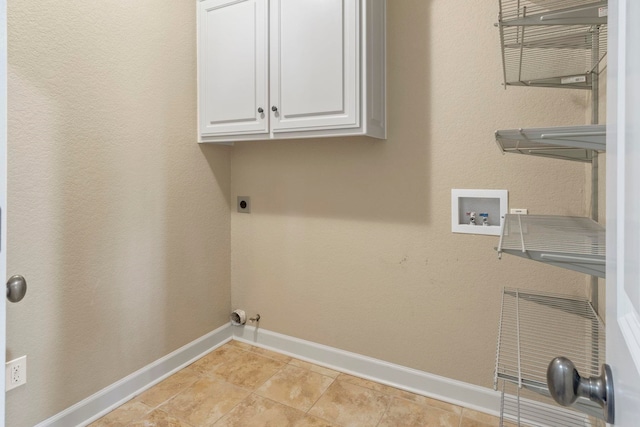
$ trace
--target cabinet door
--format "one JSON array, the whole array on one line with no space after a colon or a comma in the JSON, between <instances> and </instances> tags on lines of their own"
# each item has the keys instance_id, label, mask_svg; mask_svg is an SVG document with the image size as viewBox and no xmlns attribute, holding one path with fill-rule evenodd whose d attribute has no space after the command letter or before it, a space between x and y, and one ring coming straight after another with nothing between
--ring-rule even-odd
<instances>
[{"instance_id":1,"label":"cabinet door","mask_svg":"<svg viewBox=\"0 0 640 427\"><path fill-rule=\"evenodd\" d=\"M360 25L358 0L271 0L271 39L270 63L271 71L271 104L277 111L270 111L273 132L359 127L360 123Z\"/></svg>"},{"instance_id":2,"label":"cabinet door","mask_svg":"<svg viewBox=\"0 0 640 427\"><path fill-rule=\"evenodd\" d=\"M267 66L268 44L268 19L267 0L205 0L200 2L198 23L199 59L198 69L199 87L199 108L200 134L205 135L267 133L269 124L268 103L268 70Z\"/></svg>"}]
</instances>

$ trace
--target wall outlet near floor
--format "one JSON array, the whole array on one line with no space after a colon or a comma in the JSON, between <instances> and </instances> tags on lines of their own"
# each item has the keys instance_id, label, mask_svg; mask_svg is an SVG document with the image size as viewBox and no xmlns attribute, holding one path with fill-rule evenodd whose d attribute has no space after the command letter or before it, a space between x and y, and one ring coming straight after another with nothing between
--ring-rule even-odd
<instances>
[{"instance_id":1,"label":"wall outlet near floor","mask_svg":"<svg viewBox=\"0 0 640 427\"><path fill-rule=\"evenodd\" d=\"M528 209L524 208L511 208L510 210L510 214L516 214L527 215L528 213Z\"/></svg>"},{"instance_id":2,"label":"wall outlet near floor","mask_svg":"<svg viewBox=\"0 0 640 427\"><path fill-rule=\"evenodd\" d=\"M6 362L6 386L5 390L8 391L12 389L22 385L26 383L27 377L27 359L26 355L8 362Z\"/></svg>"}]
</instances>

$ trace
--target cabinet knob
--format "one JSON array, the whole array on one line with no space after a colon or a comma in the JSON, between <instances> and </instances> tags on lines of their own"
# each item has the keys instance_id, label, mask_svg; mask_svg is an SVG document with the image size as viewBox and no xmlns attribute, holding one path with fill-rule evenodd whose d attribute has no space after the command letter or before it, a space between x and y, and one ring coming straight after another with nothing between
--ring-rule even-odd
<instances>
[{"instance_id":1,"label":"cabinet knob","mask_svg":"<svg viewBox=\"0 0 640 427\"><path fill-rule=\"evenodd\" d=\"M263 113L264 111L262 107L259 107L257 111L259 112L257 113Z\"/></svg>"},{"instance_id":2,"label":"cabinet knob","mask_svg":"<svg viewBox=\"0 0 640 427\"><path fill-rule=\"evenodd\" d=\"M271 110L274 112L277 112L278 110L279 109L275 106L272 106Z\"/></svg>"}]
</instances>

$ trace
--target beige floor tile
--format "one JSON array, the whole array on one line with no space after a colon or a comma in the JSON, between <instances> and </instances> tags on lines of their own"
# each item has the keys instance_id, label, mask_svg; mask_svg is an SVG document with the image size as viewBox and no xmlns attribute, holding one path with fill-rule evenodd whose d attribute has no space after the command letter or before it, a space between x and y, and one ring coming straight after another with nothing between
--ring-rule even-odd
<instances>
[{"instance_id":1,"label":"beige floor tile","mask_svg":"<svg viewBox=\"0 0 640 427\"><path fill-rule=\"evenodd\" d=\"M265 383L255 391L256 394L297 409L307 412L311 407L331 384L335 380L309 370L290 365L286 365Z\"/></svg>"},{"instance_id":2,"label":"beige floor tile","mask_svg":"<svg viewBox=\"0 0 640 427\"><path fill-rule=\"evenodd\" d=\"M434 407L458 414L461 414L462 408L458 406L412 393L389 386L350 375L346 374L340 374L337 378L338 381L343 381L352 384L371 389L388 395L405 399L421 405Z\"/></svg>"},{"instance_id":3,"label":"beige floor tile","mask_svg":"<svg viewBox=\"0 0 640 427\"><path fill-rule=\"evenodd\" d=\"M251 352L239 351L236 350L237 354L234 358L226 361L208 370L208 375L247 389L254 390L265 382L283 367L286 364L274 360Z\"/></svg>"},{"instance_id":4,"label":"beige floor tile","mask_svg":"<svg viewBox=\"0 0 640 427\"><path fill-rule=\"evenodd\" d=\"M197 426L192 426L182 421L175 417L168 414L163 411L156 409L142 419L136 422L129 424L129 427L195 427Z\"/></svg>"},{"instance_id":5,"label":"beige floor tile","mask_svg":"<svg viewBox=\"0 0 640 427\"><path fill-rule=\"evenodd\" d=\"M466 427L495 427L499 425L498 418L371 381L338 372L234 340L217 349L94 423L89 427L198 427L203 426L232 427L362 427L443 426Z\"/></svg>"},{"instance_id":6,"label":"beige floor tile","mask_svg":"<svg viewBox=\"0 0 640 427\"><path fill-rule=\"evenodd\" d=\"M225 344L224 346L234 347L240 349L247 351L251 351L254 347L250 344L239 341L238 341L234 339Z\"/></svg>"},{"instance_id":7,"label":"beige floor tile","mask_svg":"<svg viewBox=\"0 0 640 427\"><path fill-rule=\"evenodd\" d=\"M463 408L462 415L463 420L460 426L469 427L483 427L488 426L495 427L499 426L500 418L487 414L472 410L471 409Z\"/></svg>"},{"instance_id":8,"label":"beige floor tile","mask_svg":"<svg viewBox=\"0 0 640 427\"><path fill-rule=\"evenodd\" d=\"M307 414L295 423L293 427L340 427L334 424L322 419Z\"/></svg>"},{"instance_id":9,"label":"beige floor tile","mask_svg":"<svg viewBox=\"0 0 640 427\"><path fill-rule=\"evenodd\" d=\"M139 401L129 401L88 426L91 427L122 427L126 426L130 423L136 421L152 411L152 408Z\"/></svg>"},{"instance_id":10,"label":"beige floor tile","mask_svg":"<svg viewBox=\"0 0 640 427\"><path fill-rule=\"evenodd\" d=\"M439 400L434 399L397 389L392 389L395 390L392 394L393 396L408 400L419 405L432 407L440 409L460 415L462 412L462 407L444 402Z\"/></svg>"},{"instance_id":11,"label":"beige floor tile","mask_svg":"<svg viewBox=\"0 0 640 427\"><path fill-rule=\"evenodd\" d=\"M491 424L483 423L479 421L473 419L467 418L462 418L461 420L460 427L495 427L495 424Z\"/></svg>"},{"instance_id":12,"label":"beige floor tile","mask_svg":"<svg viewBox=\"0 0 640 427\"><path fill-rule=\"evenodd\" d=\"M346 374L341 373L336 379L339 381L348 383L376 391L393 396L393 395L397 394L400 390L394 388L383 384L361 378Z\"/></svg>"},{"instance_id":13,"label":"beige floor tile","mask_svg":"<svg viewBox=\"0 0 640 427\"><path fill-rule=\"evenodd\" d=\"M213 425L216 427L293 427L305 417L305 413L262 397L252 394L216 423Z\"/></svg>"},{"instance_id":14,"label":"beige floor tile","mask_svg":"<svg viewBox=\"0 0 640 427\"><path fill-rule=\"evenodd\" d=\"M332 384L309 411L309 414L316 416L342 426L348 427L355 426L359 427L376 426L390 403L391 397L371 389L362 387L347 382L335 381Z\"/></svg>"},{"instance_id":15,"label":"beige floor tile","mask_svg":"<svg viewBox=\"0 0 640 427\"><path fill-rule=\"evenodd\" d=\"M258 347L253 347L251 351L262 356L270 358L283 363L289 363L291 359L291 357L285 355L280 353L275 352L265 349Z\"/></svg>"},{"instance_id":16,"label":"beige floor tile","mask_svg":"<svg viewBox=\"0 0 640 427\"><path fill-rule=\"evenodd\" d=\"M306 369L313 371L322 375L328 376L332 378L337 378L340 374L340 372L326 368L307 362L297 359L291 359L289 364Z\"/></svg>"},{"instance_id":17,"label":"beige floor tile","mask_svg":"<svg viewBox=\"0 0 640 427\"><path fill-rule=\"evenodd\" d=\"M154 408L176 395L197 381L200 378L194 373L187 370L183 370L166 379L140 395L135 400Z\"/></svg>"},{"instance_id":18,"label":"beige floor tile","mask_svg":"<svg viewBox=\"0 0 640 427\"><path fill-rule=\"evenodd\" d=\"M433 407L420 405L404 399L394 398L385 414L380 422L379 427L422 427L426 426L433 427L459 427L460 421L460 415L452 412Z\"/></svg>"},{"instance_id":19,"label":"beige floor tile","mask_svg":"<svg viewBox=\"0 0 640 427\"><path fill-rule=\"evenodd\" d=\"M249 390L243 389L230 384L214 380L210 378L203 378L182 392L160 407L164 411L185 421L195 426L210 426L232 409L250 394Z\"/></svg>"},{"instance_id":20,"label":"beige floor tile","mask_svg":"<svg viewBox=\"0 0 640 427\"><path fill-rule=\"evenodd\" d=\"M245 351L238 348L233 345L230 345L232 341L231 342L211 352L189 366L188 368L202 375L209 375L216 370L225 364L232 362L242 355Z\"/></svg>"}]
</instances>

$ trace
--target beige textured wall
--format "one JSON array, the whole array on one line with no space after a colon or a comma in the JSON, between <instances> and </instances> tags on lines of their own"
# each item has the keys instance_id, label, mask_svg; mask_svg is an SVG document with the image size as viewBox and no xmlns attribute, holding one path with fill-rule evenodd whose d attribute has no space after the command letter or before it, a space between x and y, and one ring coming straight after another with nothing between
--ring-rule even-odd
<instances>
[{"instance_id":1,"label":"beige textured wall","mask_svg":"<svg viewBox=\"0 0 640 427\"><path fill-rule=\"evenodd\" d=\"M233 305L261 314L265 328L480 385L491 385L500 287L506 285L584 293L584 276L514 258L496 259L494 237L450 234L450 188L507 188L512 207L528 207L532 213L586 214L585 168L578 164L500 155L491 136L496 128L584 123L587 102L584 93L502 87L494 2L389 0L389 138L386 142L361 138L242 143L233 148L231 173L228 147L196 146L195 4L191 1L116 0L99 5L84 1L9 1L9 272L27 276L30 293L22 303L8 307L8 358L29 355L29 383L7 394L7 425L31 426L226 322L232 290ZM229 214L229 202L237 195L251 195L253 214ZM230 228L233 238L231 260L229 253Z\"/></svg>"},{"instance_id":2,"label":"beige textured wall","mask_svg":"<svg viewBox=\"0 0 640 427\"><path fill-rule=\"evenodd\" d=\"M75 0L17 0L9 2L9 272L24 274L30 289L23 303L8 306L8 358L28 355L28 384L7 393L7 425L14 427L33 425L225 323L230 309L230 226L229 203L230 150L226 147L196 145L196 92L195 1L115 0L99 3Z\"/></svg>"},{"instance_id":3,"label":"beige textured wall","mask_svg":"<svg viewBox=\"0 0 640 427\"><path fill-rule=\"evenodd\" d=\"M360 138L237 143L232 154L232 196L252 196L252 214L232 214L232 304L253 313L259 311L263 328L483 386L492 385L501 286L515 286L585 294L585 276L506 255L500 262L496 255L497 237L451 234L450 229L450 189L455 188L509 189L510 207L528 208L530 213L586 215L586 168L581 164L513 155L501 155L493 139L494 129L585 123L587 100L585 92L501 87L501 61L497 28L492 27L497 15L497 2L456 0L389 0L388 5L388 89L389 139L382 141Z\"/></svg>"}]
</instances>

